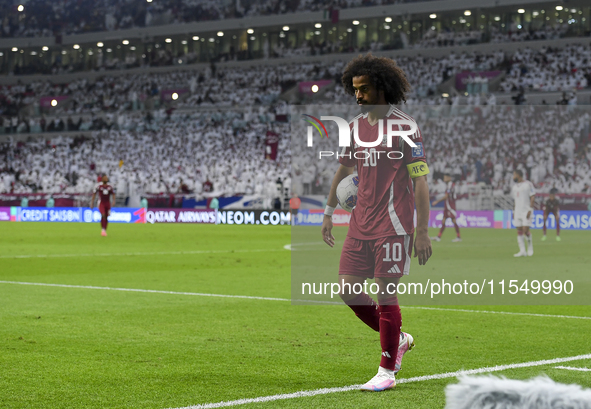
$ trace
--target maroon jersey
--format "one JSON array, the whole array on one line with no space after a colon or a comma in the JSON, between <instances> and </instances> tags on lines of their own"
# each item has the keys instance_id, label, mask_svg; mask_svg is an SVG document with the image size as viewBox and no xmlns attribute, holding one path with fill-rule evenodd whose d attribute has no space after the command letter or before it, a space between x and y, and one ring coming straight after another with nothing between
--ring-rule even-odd
<instances>
[{"instance_id":1,"label":"maroon jersey","mask_svg":"<svg viewBox=\"0 0 591 409\"><path fill-rule=\"evenodd\" d=\"M446 190L447 197L445 201L445 208L448 210L456 210L456 200L455 183L454 183L450 181L447 185Z\"/></svg>"},{"instance_id":2,"label":"maroon jersey","mask_svg":"<svg viewBox=\"0 0 591 409\"><path fill-rule=\"evenodd\" d=\"M114 191L112 187L109 185L105 185L101 183L96 187L95 192L98 193L100 205L106 206L110 206L111 204L110 199L112 194L113 195L114 195Z\"/></svg>"},{"instance_id":3,"label":"maroon jersey","mask_svg":"<svg viewBox=\"0 0 591 409\"><path fill-rule=\"evenodd\" d=\"M414 215L415 205L413 187L409 169L416 176L428 173L428 169L420 131L417 125L417 132L410 137L417 146L413 148L401 138L392 137L392 147L387 147L386 136L387 119L398 119L415 121L408 115L392 106L382 123L385 129L379 129L379 122L373 126L369 125L367 113L357 116L359 139L364 142L374 142L381 136L383 141L380 145L370 148L358 146L351 137L353 146L344 147L338 160L341 164L348 167L357 166L359 178L358 195L356 206L352 212L348 236L361 240L368 240L391 236L408 235L414 233ZM392 151L391 158L401 158L396 152L403 152L402 159L391 159L386 155ZM413 167L406 167L412 163L418 163ZM353 129L353 120L349 126Z\"/></svg>"},{"instance_id":4,"label":"maroon jersey","mask_svg":"<svg viewBox=\"0 0 591 409\"><path fill-rule=\"evenodd\" d=\"M208 180L207 181L203 183L203 192L208 193L212 192L213 190L213 183Z\"/></svg>"},{"instance_id":5,"label":"maroon jersey","mask_svg":"<svg viewBox=\"0 0 591 409\"><path fill-rule=\"evenodd\" d=\"M548 198L545 204L545 209L544 209L546 213L553 213L559 210L559 202L558 198L552 199Z\"/></svg>"}]
</instances>

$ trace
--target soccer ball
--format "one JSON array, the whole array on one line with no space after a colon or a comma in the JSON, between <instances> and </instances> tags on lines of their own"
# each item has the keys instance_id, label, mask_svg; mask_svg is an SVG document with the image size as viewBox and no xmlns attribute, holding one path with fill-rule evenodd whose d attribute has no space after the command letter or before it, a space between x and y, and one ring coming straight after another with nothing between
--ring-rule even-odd
<instances>
[{"instance_id":1,"label":"soccer ball","mask_svg":"<svg viewBox=\"0 0 591 409\"><path fill-rule=\"evenodd\" d=\"M346 177L338 184L336 192L338 202L342 208L348 212L351 212L354 207L356 206L357 200L359 177L357 174L353 174Z\"/></svg>"}]
</instances>

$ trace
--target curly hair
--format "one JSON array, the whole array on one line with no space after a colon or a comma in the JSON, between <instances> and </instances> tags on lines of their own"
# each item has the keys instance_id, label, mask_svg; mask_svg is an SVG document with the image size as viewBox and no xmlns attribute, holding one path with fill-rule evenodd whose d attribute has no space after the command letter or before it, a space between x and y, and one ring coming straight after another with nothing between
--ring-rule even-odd
<instances>
[{"instance_id":1,"label":"curly hair","mask_svg":"<svg viewBox=\"0 0 591 409\"><path fill-rule=\"evenodd\" d=\"M396 105L406 101L405 94L410 91L411 87L402 69L398 66L394 60L384 57L376 57L369 53L365 55L360 55L349 62L345 69L341 79L345 90L350 95L355 95L355 91L352 83L353 78L357 76L368 76L373 86L383 91L386 102Z\"/></svg>"}]
</instances>

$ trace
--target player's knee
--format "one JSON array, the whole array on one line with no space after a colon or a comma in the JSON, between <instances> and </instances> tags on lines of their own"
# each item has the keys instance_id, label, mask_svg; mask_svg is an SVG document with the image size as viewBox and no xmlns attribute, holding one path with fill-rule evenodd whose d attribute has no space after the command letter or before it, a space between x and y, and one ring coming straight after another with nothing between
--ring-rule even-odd
<instances>
[{"instance_id":1,"label":"player's knee","mask_svg":"<svg viewBox=\"0 0 591 409\"><path fill-rule=\"evenodd\" d=\"M359 294L354 293L354 292L349 289L345 288L345 289L341 286L341 287L339 291L339 296L343 302L348 303L356 298Z\"/></svg>"},{"instance_id":2,"label":"player's knee","mask_svg":"<svg viewBox=\"0 0 591 409\"><path fill-rule=\"evenodd\" d=\"M398 305L398 301L397 296L396 294L378 294L378 301L379 305Z\"/></svg>"},{"instance_id":3,"label":"player's knee","mask_svg":"<svg viewBox=\"0 0 591 409\"><path fill-rule=\"evenodd\" d=\"M398 284L399 280L397 279L392 280L388 279L376 278L376 284L378 284L378 290L377 294L378 302L382 305L391 305L398 304L397 296L398 290Z\"/></svg>"},{"instance_id":4,"label":"player's knee","mask_svg":"<svg viewBox=\"0 0 591 409\"><path fill-rule=\"evenodd\" d=\"M339 296L345 303L354 299L356 295L353 291L352 288L354 283L351 283L345 280L341 280L340 283L338 293Z\"/></svg>"},{"instance_id":5,"label":"player's knee","mask_svg":"<svg viewBox=\"0 0 591 409\"><path fill-rule=\"evenodd\" d=\"M354 296L350 293L346 293L341 290L339 293L339 297L340 297L342 301L346 303L353 300Z\"/></svg>"}]
</instances>

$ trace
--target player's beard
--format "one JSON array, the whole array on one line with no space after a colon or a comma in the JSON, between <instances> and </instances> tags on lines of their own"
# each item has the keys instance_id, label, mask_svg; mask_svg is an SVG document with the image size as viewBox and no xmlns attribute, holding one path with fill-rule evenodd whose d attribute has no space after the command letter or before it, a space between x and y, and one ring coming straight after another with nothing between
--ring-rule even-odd
<instances>
[{"instance_id":1,"label":"player's beard","mask_svg":"<svg viewBox=\"0 0 591 409\"><path fill-rule=\"evenodd\" d=\"M373 106L373 105L368 104L366 101L362 101L362 105L358 105L359 106L361 113L365 114L371 111ZM360 100L356 102L359 104Z\"/></svg>"}]
</instances>

